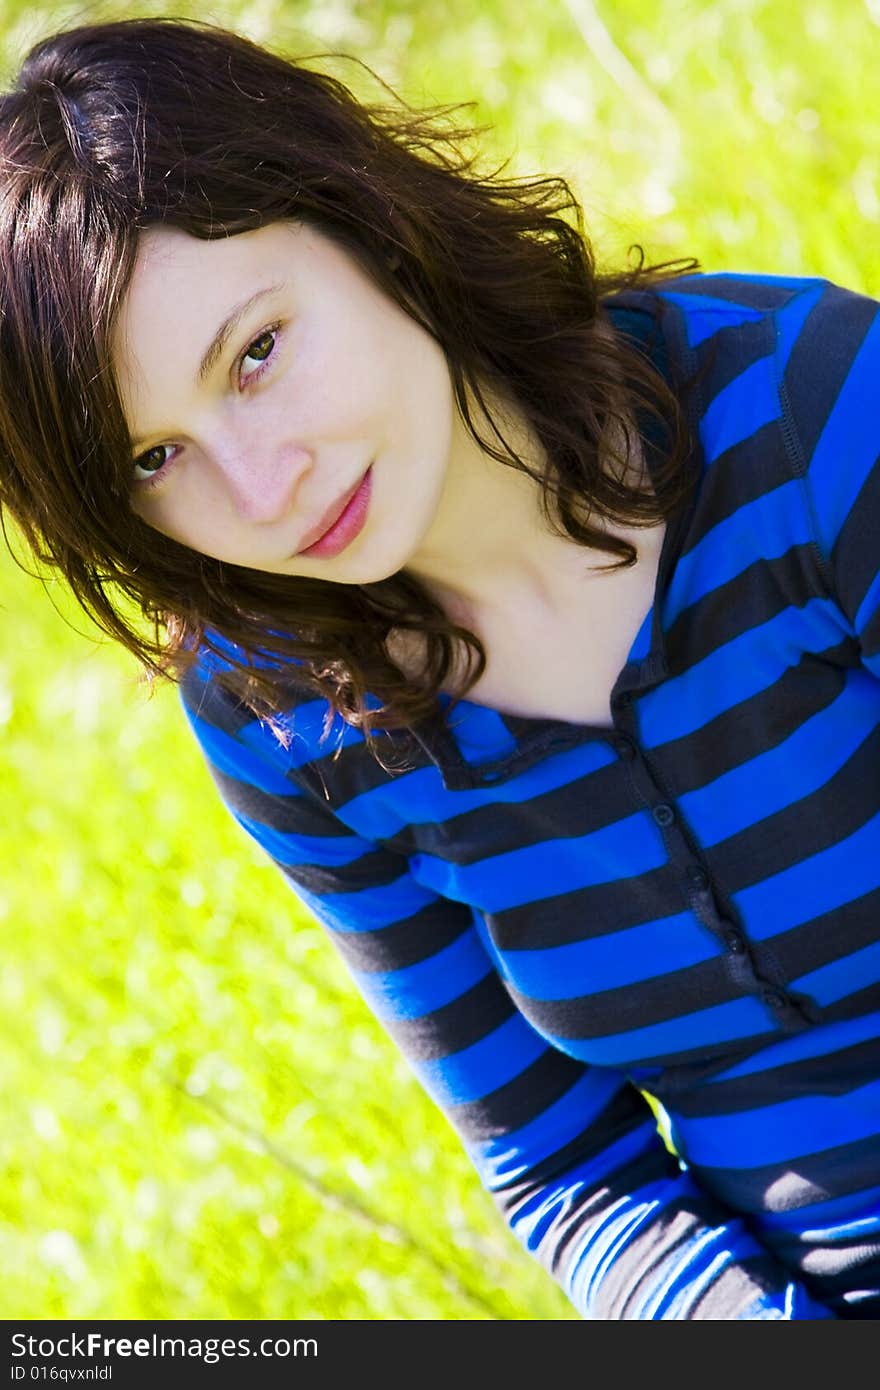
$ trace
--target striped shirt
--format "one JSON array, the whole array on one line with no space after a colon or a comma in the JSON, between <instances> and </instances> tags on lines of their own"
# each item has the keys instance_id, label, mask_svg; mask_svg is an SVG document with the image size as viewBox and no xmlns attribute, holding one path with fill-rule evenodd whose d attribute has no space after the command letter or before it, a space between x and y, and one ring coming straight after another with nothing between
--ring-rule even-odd
<instances>
[{"instance_id":1,"label":"striped shirt","mask_svg":"<svg viewBox=\"0 0 880 1390\"><path fill-rule=\"evenodd\" d=\"M204 654L181 688L185 710L224 801L330 933L362 993L452 1124L511 1227L588 1319L799 1319L880 1317L880 303L821 279L697 273L605 300L612 324L639 344L685 402L700 466L693 489L667 524L651 607L613 686L608 726L509 715L466 700L404 737L406 767L383 770L358 732L336 715L329 740L320 741L327 703L291 688L288 745L216 685L217 658ZM655 470L664 439L651 422L646 459ZM399 752L401 733L382 735Z\"/></svg>"}]
</instances>

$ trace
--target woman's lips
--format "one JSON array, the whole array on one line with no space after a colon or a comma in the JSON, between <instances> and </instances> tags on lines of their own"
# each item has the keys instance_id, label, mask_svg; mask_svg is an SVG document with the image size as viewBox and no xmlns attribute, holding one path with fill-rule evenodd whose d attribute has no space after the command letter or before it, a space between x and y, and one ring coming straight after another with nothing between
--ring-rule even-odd
<instances>
[{"instance_id":1,"label":"woman's lips","mask_svg":"<svg viewBox=\"0 0 880 1390\"><path fill-rule=\"evenodd\" d=\"M362 529L366 520L370 497L372 478L372 463L355 489L342 503L341 509L316 541L297 552L298 556L325 558L336 556L351 544Z\"/></svg>"}]
</instances>

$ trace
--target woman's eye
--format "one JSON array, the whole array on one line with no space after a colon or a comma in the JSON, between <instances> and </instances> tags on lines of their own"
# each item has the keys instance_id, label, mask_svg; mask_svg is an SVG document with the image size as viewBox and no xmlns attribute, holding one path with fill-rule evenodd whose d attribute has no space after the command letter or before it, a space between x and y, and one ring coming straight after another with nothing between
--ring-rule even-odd
<instances>
[{"instance_id":1,"label":"woman's eye","mask_svg":"<svg viewBox=\"0 0 880 1390\"><path fill-rule=\"evenodd\" d=\"M265 363L275 349L277 334L277 328L270 328L263 331L256 339L251 342L239 361L239 373L242 380L247 381L260 375L262 368L260 364ZM247 371L242 371L248 359L253 359L258 365L257 370Z\"/></svg>"},{"instance_id":2,"label":"woman's eye","mask_svg":"<svg viewBox=\"0 0 880 1390\"><path fill-rule=\"evenodd\" d=\"M245 384L258 378L265 369L265 365L274 352L277 342L280 326L276 324L265 329L250 343L238 360L239 379ZM163 482L170 455L175 454L174 446L158 445L142 453L133 463L133 479L135 483L147 486L156 486ZM253 370L244 370L249 358L256 364Z\"/></svg>"},{"instance_id":3,"label":"woman's eye","mask_svg":"<svg viewBox=\"0 0 880 1390\"><path fill-rule=\"evenodd\" d=\"M155 446L141 454L134 462L133 466L134 478L136 482L148 482L156 477L156 476L168 462L168 457L172 446L162 445Z\"/></svg>"}]
</instances>

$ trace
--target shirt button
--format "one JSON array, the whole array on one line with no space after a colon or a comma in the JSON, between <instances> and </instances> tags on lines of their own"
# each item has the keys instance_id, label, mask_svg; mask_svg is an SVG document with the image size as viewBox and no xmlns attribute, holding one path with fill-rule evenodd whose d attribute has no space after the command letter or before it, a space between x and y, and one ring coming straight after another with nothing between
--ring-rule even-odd
<instances>
[{"instance_id":1,"label":"shirt button","mask_svg":"<svg viewBox=\"0 0 880 1390\"><path fill-rule=\"evenodd\" d=\"M786 1002L785 998L782 993L777 990L771 989L763 990L761 997L763 1002L770 1007L779 1009L785 1006Z\"/></svg>"},{"instance_id":2,"label":"shirt button","mask_svg":"<svg viewBox=\"0 0 880 1390\"><path fill-rule=\"evenodd\" d=\"M709 880L707 874L701 866L697 865L690 865L687 870L687 878L691 885L699 889L704 889L708 886Z\"/></svg>"},{"instance_id":3,"label":"shirt button","mask_svg":"<svg viewBox=\"0 0 880 1390\"><path fill-rule=\"evenodd\" d=\"M667 804L663 803L654 807L652 813L655 820L659 825L664 826L671 824L674 819L674 812L672 807Z\"/></svg>"}]
</instances>

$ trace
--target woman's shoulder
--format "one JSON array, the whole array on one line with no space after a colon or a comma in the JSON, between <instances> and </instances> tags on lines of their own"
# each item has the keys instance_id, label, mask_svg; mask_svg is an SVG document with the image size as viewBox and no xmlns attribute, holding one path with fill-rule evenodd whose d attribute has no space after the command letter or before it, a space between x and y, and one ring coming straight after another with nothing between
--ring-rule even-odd
<instances>
[{"instance_id":1,"label":"woman's shoulder","mask_svg":"<svg viewBox=\"0 0 880 1390\"><path fill-rule=\"evenodd\" d=\"M815 300L824 300L827 309L840 309L851 298L865 299L870 297L820 276L791 276L744 271L694 272L610 295L602 301L613 322L621 324L638 313L656 318L681 316L686 326L688 342L694 346L722 325L749 324L761 319L796 316L797 308Z\"/></svg>"},{"instance_id":2,"label":"woman's shoulder","mask_svg":"<svg viewBox=\"0 0 880 1390\"><path fill-rule=\"evenodd\" d=\"M246 663L242 648L210 629L193 660L178 682L179 695L187 718L201 745L216 750L222 745L228 748L230 759L236 757L235 747L267 760L287 775L297 766L325 756L355 733L331 708L329 700L316 694L298 671L300 664L290 659L277 686L277 708L270 717L259 715L238 688L240 682L229 679ZM253 664L277 667L277 658Z\"/></svg>"},{"instance_id":3,"label":"woman's shoulder","mask_svg":"<svg viewBox=\"0 0 880 1390\"><path fill-rule=\"evenodd\" d=\"M767 420L782 415L789 435L793 418L810 421L818 395L826 396L837 378L842 383L857 360L875 380L880 357L880 302L874 297L821 276L789 276L740 271L687 274L645 289L621 292L605 301L611 323L619 330L649 339L648 318L661 330L651 340L661 339L670 374L676 379L700 378L699 413L703 434L719 429L723 434L732 418L740 430L764 411Z\"/></svg>"}]
</instances>

